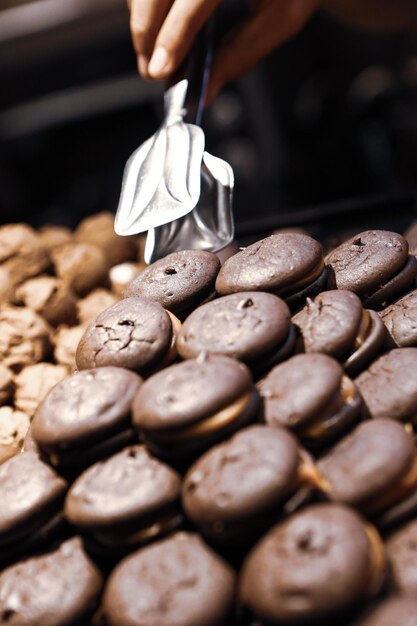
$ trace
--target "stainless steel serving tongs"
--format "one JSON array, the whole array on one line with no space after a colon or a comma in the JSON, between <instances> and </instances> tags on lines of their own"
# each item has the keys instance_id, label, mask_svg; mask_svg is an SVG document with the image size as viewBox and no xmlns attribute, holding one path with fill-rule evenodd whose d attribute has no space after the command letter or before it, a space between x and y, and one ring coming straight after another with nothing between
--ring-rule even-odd
<instances>
[{"instance_id":1,"label":"stainless steel serving tongs","mask_svg":"<svg viewBox=\"0 0 417 626\"><path fill-rule=\"evenodd\" d=\"M228 163L205 152L205 140L201 125L201 121L212 60L214 23L212 18L198 35L189 56L180 70L167 86L164 97L165 115L162 125L155 135L136 150L127 162L123 178L121 195L115 221L115 232L120 235L129 235L148 231L144 260L149 263L177 249L203 249L217 252L233 240L234 230L232 211L232 197L234 181L232 168Z\"/></svg>"}]
</instances>

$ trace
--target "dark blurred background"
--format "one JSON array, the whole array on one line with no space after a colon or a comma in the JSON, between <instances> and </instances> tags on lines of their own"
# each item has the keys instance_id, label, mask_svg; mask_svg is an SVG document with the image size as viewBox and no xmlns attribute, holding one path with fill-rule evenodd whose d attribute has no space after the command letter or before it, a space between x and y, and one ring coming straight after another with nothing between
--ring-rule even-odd
<instances>
[{"instance_id":1,"label":"dark blurred background","mask_svg":"<svg viewBox=\"0 0 417 626\"><path fill-rule=\"evenodd\" d=\"M381 225L400 228L414 213L417 178L417 45L406 35L377 35L357 31L319 13L301 34L273 54L252 73L223 92L206 114L204 123L209 151L231 162L236 176L235 210L238 232L243 235L282 226L325 223ZM155 131L161 118L162 85L143 82L138 76L128 28L128 13L125 0L0 0L0 222L27 221L36 226L49 222L75 226L85 215L103 210L116 210L124 164L132 151Z\"/></svg>"}]
</instances>

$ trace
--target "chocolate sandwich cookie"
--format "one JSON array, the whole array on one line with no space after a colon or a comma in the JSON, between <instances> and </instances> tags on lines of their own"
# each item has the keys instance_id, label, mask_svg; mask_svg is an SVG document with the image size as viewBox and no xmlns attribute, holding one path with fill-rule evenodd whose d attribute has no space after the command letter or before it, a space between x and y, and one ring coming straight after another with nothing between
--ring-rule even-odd
<instances>
[{"instance_id":1,"label":"chocolate sandwich cookie","mask_svg":"<svg viewBox=\"0 0 417 626\"><path fill-rule=\"evenodd\" d=\"M115 455L90 467L75 481L67 495L64 512L67 519L76 526L84 536L90 549L104 555L121 554L129 552L153 540L178 528L182 521L180 505L181 479L175 471L151 456L144 446L137 445L126 448Z\"/></svg>"},{"instance_id":2,"label":"chocolate sandwich cookie","mask_svg":"<svg viewBox=\"0 0 417 626\"><path fill-rule=\"evenodd\" d=\"M0 407L0 464L6 461L13 456L18 454L23 450L24 442L30 423L30 419L28 415L20 410L16 410L9 406ZM1 501L1 493L0 498Z\"/></svg>"},{"instance_id":3,"label":"chocolate sandwich cookie","mask_svg":"<svg viewBox=\"0 0 417 626\"><path fill-rule=\"evenodd\" d=\"M285 302L273 294L253 291L233 294L204 304L194 311L185 321L178 338L178 352L183 359L196 358L200 352L206 352L234 357L246 363L256 375L263 373L275 364L287 358L293 351L295 340L295 330L291 323L289 310Z\"/></svg>"},{"instance_id":4,"label":"chocolate sandwich cookie","mask_svg":"<svg viewBox=\"0 0 417 626\"><path fill-rule=\"evenodd\" d=\"M216 281L216 289L220 296L238 292L255 291L263 291L270 292L283 298L293 310L303 305L306 297L315 295L327 288L328 280L328 270L325 266L321 245L308 235L291 232L274 234L251 245L236 254L226 261L220 271Z\"/></svg>"},{"instance_id":5,"label":"chocolate sandwich cookie","mask_svg":"<svg viewBox=\"0 0 417 626\"><path fill-rule=\"evenodd\" d=\"M317 464L323 478L327 495L332 500L353 506L372 519L383 524L388 518L391 523L400 521L406 514L410 515L417 507L414 501L417 497L417 456L412 434L405 429L404 425L389 419L376 419L365 422L357 427L324 456ZM393 510L399 512L399 503L402 503L401 514L393 517Z\"/></svg>"},{"instance_id":6,"label":"chocolate sandwich cookie","mask_svg":"<svg viewBox=\"0 0 417 626\"><path fill-rule=\"evenodd\" d=\"M386 331L380 318L376 312L363 309L362 304L358 296L352 292L345 290L331 290L319 294L314 300L308 299L303 309L291 319L301 335L299 342L303 351L327 354L339 360L345 370L350 376L358 374L382 349Z\"/></svg>"},{"instance_id":7,"label":"chocolate sandwich cookie","mask_svg":"<svg viewBox=\"0 0 417 626\"><path fill-rule=\"evenodd\" d=\"M90 323L79 343L76 354L76 364L79 370L96 367L111 366L123 367L147 375L154 371L172 363L176 356L176 337L181 325L177 318L163 309L160 304L141 297L131 297L123 300L108 308L97 317L95 321Z\"/></svg>"},{"instance_id":8,"label":"chocolate sandwich cookie","mask_svg":"<svg viewBox=\"0 0 417 626\"><path fill-rule=\"evenodd\" d=\"M137 440L130 421L131 409L133 398L141 383L141 378L134 373L121 368L104 367L76 373L57 384L49 393L40 405L33 420L31 427L32 436L37 444L46 455L52 465L64 472L76 472L96 461L109 455Z\"/></svg>"},{"instance_id":9,"label":"chocolate sandwich cookie","mask_svg":"<svg viewBox=\"0 0 417 626\"><path fill-rule=\"evenodd\" d=\"M361 618L354 622L354 626L417 626L417 601L415 598L403 597L392 597L382 601L364 614Z\"/></svg>"},{"instance_id":10,"label":"chocolate sandwich cookie","mask_svg":"<svg viewBox=\"0 0 417 626\"><path fill-rule=\"evenodd\" d=\"M59 518L67 486L66 482L32 452L25 452L11 458L0 465L0 495L1 499L0 516L0 563L4 563L21 553L25 553L47 541L49 537L46 530L54 520Z\"/></svg>"},{"instance_id":11,"label":"chocolate sandwich cookie","mask_svg":"<svg viewBox=\"0 0 417 626\"><path fill-rule=\"evenodd\" d=\"M336 620L379 592L383 584L385 573L385 557L383 543L374 527L367 523L350 508L329 504L321 504L308 507L275 526L252 550L244 563L239 582L239 597L242 604L261 625L302 624L310 623L325 624L337 624Z\"/></svg>"},{"instance_id":12,"label":"chocolate sandwich cookie","mask_svg":"<svg viewBox=\"0 0 417 626\"><path fill-rule=\"evenodd\" d=\"M417 346L417 290L414 290L383 310L380 314L382 320L387 330L386 339L385 343L388 348L399 347L408 347Z\"/></svg>"},{"instance_id":13,"label":"chocolate sandwich cookie","mask_svg":"<svg viewBox=\"0 0 417 626\"><path fill-rule=\"evenodd\" d=\"M231 567L205 545L198 535L190 533L177 533L171 537L153 544L140 550L123 560L111 574L104 593L104 611L108 626L230 626L235 590L235 575Z\"/></svg>"},{"instance_id":14,"label":"chocolate sandwich cookie","mask_svg":"<svg viewBox=\"0 0 417 626\"><path fill-rule=\"evenodd\" d=\"M407 595L416 598L417 590L417 520L414 519L391 534L385 543L387 555L390 563L390 586L391 590L402 595Z\"/></svg>"},{"instance_id":15,"label":"chocolate sandwich cookie","mask_svg":"<svg viewBox=\"0 0 417 626\"><path fill-rule=\"evenodd\" d=\"M185 476L182 493L184 511L190 520L210 539L228 545L253 540L275 522L284 512L291 513L295 504L290 501L295 493L304 487L320 485L320 477L309 455L299 447L293 435L282 428L273 428L262 425L252 425L240 431L227 441L212 448L196 461Z\"/></svg>"},{"instance_id":16,"label":"chocolate sandwich cookie","mask_svg":"<svg viewBox=\"0 0 417 626\"><path fill-rule=\"evenodd\" d=\"M370 416L376 418L387 418L415 423L417 414L417 348L408 348L394 349L378 358L370 367L359 375L355 382L364 401L366 409Z\"/></svg>"},{"instance_id":17,"label":"chocolate sandwich cookie","mask_svg":"<svg viewBox=\"0 0 417 626\"><path fill-rule=\"evenodd\" d=\"M132 409L134 425L138 428L147 446L159 457L174 460L184 460L194 456L251 422L255 417L259 403L259 398L249 371L244 365L229 357L203 354L197 358L180 363L165 369L146 380L135 396Z\"/></svg>"},{"instance_id":18,"label":"chocolate sandwich cookie","mask_svg":"<svg viewBox=\"0 0 417 626\"><path fill-rule=\"evenodd\" d=\"M362 405L360 397L353 381L345 375L340 364L331 357L323 354L299 354L273 368L266 378L259 383L258 387L263 403L263 416L266 423L271 426L284 426L294 431L304 444L315 449L322 447L348 429L361 417Z\"/></svg>"},{"instance_id":19,"label":"chocolate sandwich cookie","mask_svg":"<svg viewBox=\"0 0 417 626\"><path fill-rule=\"evenodd\" d=\"M382 308L406 292L414 283L417 273L417 262L414 256L408 254L408 242L400 235L393 232L381 230L370 230L359 234L340 245L326 257L326 261L333 270L337 289L349 289L358 295L366 308Z\"/></svg>"},{"instance_id":20,"label":"chocolate sandwich cookie","mask_svg":"<svg viewBox=\"0 0 417 626\"><path fill-rule=\"evenodd\" d=\"M0 573L0 624L11 626L75 626L86 624L98 606L103 585L103 576L84 552L80 538L76 537L61 544L58 549L15 564Z\"/></svg>"},{"instance_id":21,"label":"chocolate sandwich cookie","mask_svg":"<svg viewBox=\"0 0 417 626\"><path fill-rule=\"evenodd\" d=\"M180 316L184 317L202 302L215 296L214 286L220 267L220 261L215 254L201 250L182 250L168 255L152 264L130 282L124 293L124 297L142 296L158 302L165 308Z\"/></svg>"}]
</instances>

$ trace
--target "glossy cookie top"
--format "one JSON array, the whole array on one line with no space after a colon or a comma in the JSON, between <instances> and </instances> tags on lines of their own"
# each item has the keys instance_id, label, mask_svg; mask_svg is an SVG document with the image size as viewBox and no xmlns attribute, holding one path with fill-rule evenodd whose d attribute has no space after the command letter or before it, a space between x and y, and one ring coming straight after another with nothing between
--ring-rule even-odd
<instances>
[{"instance_id":1,"label":"glossy cookie top","mask_svg":"<svg viewBox=\"0 0 417 626\"><path fill-rule=\"evenodd\" d=\"M56 550L18 563L4 570L0 576L0 622L12 626L66 626L70 624L81 623L80 620L93 612L98 604L103 581L101 573L84 552L80 538L76 537L65 542Z\"/></svg>"},{"instance_id":2,"label":"glossy cookie top","mask_svg":"<svg viewBox=\"0 0 417 626\"><path fill-rule=\"evenodd\" d=\"M408 245L405 239L397 233L383 230L370 230L361 233L341 244L327 256L326 261L334 270L337 288L350 290L362 297L366 297L383 285L403 267L407 259L408 253Z\"/></svg>"},{"instance_id":3,"label":"glossy cookie top","mask_svg":"<svg viewBox=\"0 0 417 626\"><path fill-rule=\"evenodd\" d=\"M78 345L76 356L76 363L79 370L112 365L127 368L141 373L146 372L162 360L170 347L173 331L170 317L160 304L141 297L131 297L118 302L107 309L96 318L87 328Z\"/></svg>"},{"instance_id":4,"label":"glossy cookie top","mask_svg":"<svg viewBox=\"0 0 417 626\"><path fill-rule=\"evenodd\" d=\"M287 232L272 235L249 246L236 254L226 261L220 271L216 281L216 291L222 295L243 291L273 291L280 294L291 288L291 284L298 281L313 271L322 260L322 249L320 244L309 236L304 234Z\"/></svg>"},{"instance_id":5,"label":"glossy cookie top","mask_svg":"<svg viewBox=\"0 0 417 626\"><path fill-rule=\"evenodd\" d=\"M320 504L308 507L272 528L260 541L246 559L240 579L240 599L260 618L276 623L303 623L309 619L322 617L351 606L366 594L365 587L369 585L370 543L361 518L352 510L338 505Z\"/></svg>"},{"instance_id":6,"label":"glossy cookie top","mask_svg":"<svg viewBox=\"0 0 417 626\"><path fill-rule=\"evenodd\" d=\"M169 467L151 456L144 446L136 445L125 449L109 458L90 467L72 485L65 502L65 513L69 520L78 526L99 527L126 522L137 516L145 516L169 505L179 499L181 484L180 476Z\"/></svg>"},{"instance_id":7,"label":"glossy cookie top","mask_svg":"<svg viewBox=\"0 0 417 626\"><path fill-rule=\"evenodd\" d=\"M124 297L143 296L158 302L165 308L175 313L179 313L196 305L210 295L214 290L214 285L220 266L220 261L215 254L200 250L184 250L172 253L149 266L129 283L124 293Z\"/></svg>"},{"instance_id":8,"label":"glossy cookie top","mask_svg":"<svg viewBox=\"0 0 417 626\"><path fill-rule=\"evenodd\" d=\"M321 412L327 409L340 389L343 371L339 363L331 357L321 354L299 354L274 367L268 375L259 385L259 390L263 401L265 421L271 426L278 425L293 428L306 424L312 419L319 417Z\"/></svg>"},{"instance_id":9,"label":"glossy cookie top","mask_svg":"<svg viewBox=\"0 0 417 626\"><path fill-rule=\"evenodd\" d=\"M25 524L54 507L58 506L65 493L67 486L66 481L61 478L33 452L26 452L12 458L0 465L0 492L1 496L0 519L0 535L15 534L19 529L26 533Z\"/></svg>"},{"instance_id":10,"label":"glossy cookie top","mask_svg":"<svg viewBox=\"0 0 417 626\"><path fill-rule=\"evenodd\" d=\"M180 427L215 414L237 400L244 394L252 390L253 386L251 374L245 365L229 357L210 354L202 354L196 359L191 359L171 366L155 374L145 381L135 397L133 405L133 421L137 427L153 430L161 430Z\"/></svg>"},{"instance_id":11,"label":"glossy cookie top","mask_svg":"<svg viewBox=\"0 0 417 626\"><path fill-rule=\"evenodd\" d=\"M104 367L95 369L78 372L58 383L49 393L38 408L31 427L32 434L36 442L45 447L76 444L81 441L95 440L99 435L116 430L129 419L133 398L142 381L138 375L128 370L115 367Z\"/></svg>"},{"instance_id":12,"label":"glossy cookie top","mask_svg":"<svg viewBox=\"0 0 417 626\"><path fill-rule=\"evenodd\" d=\"M206 546L198 535L189 533L177 533L168 538L136 552L121 562L112 573L106 588L104 598L104 611L110 626L192 626L216 626L225 622L231 609L234 598L235 576L231 568Z\"/></svg>"},{"instance_id":13,"label":"glossy cookie top","mask_svg":"<svg viewBox=\"0 0 417 626\"><path fill-rule=\"evenodd\" d=\"M417 348L402 348L392 350L378 358L368 369L361 373L355 381L368 410L372 417L383 417L405 421L409 419L413 420L417 414Z\"/></svg>"},{"instance_id":14,"label":"glossy cookie top","mask_svg":"<svg viewBox=\"0 0 417 626\"><path fill-rule=\"evenodd\" d=\"M184 358L192 358L205 351L234 357L247 362L253 361L271 351L287 337L290 327L290 314L287 305L279 298L269 293L251 291L233 294L207 303L199 307L185 320L178 339L178 352Z\"/></svg>"},{"instance_id":15,"label":"glossy cookie top","mask_svg":"<svg viewBox=\"0 0 417 626\"><path fill-rule=\"evenodd\" d=\"M183 503L186 512L192 520L198 524L209 524L219 521L235 521L271 509L283 500L294 489L299 462L299 452L296 440L287 430L260 425L254 425L240 431L227 441L214 447L203 455L187 472L183 487Z\"/></svg>"},{"instance_id":16,"label":"glossy cookie top","mask_svg":"<svg viewBox=\"0 0 417 626\"><path fill-rule=\"evenodd\" d=\"M330 496L336 500L353 506L366 507L372 505L371 499L386 493L387 489L396 487L396 483L401 480L411 467L416 454L412 435L406 431L402 424L389 419L376 419L362 423L325 455L318 463L319 468L325 480L330 486Z\"/></svg>"},{"instance_id":17,"label":"glossy cookie top","mask_svg":"<svg viewBox=\"0 0 417 626\"><path fill-rule=\"evenodd\" d=\"M362 320L363 310L362 304L358 296L352 292L345 290L331 290L320 294L312 300L308 301L304 308L292 318L294 323L300 330L306 352L318 352L328 354L338 358L344 357L353 346Z\"/></svg>"}]
</instances>

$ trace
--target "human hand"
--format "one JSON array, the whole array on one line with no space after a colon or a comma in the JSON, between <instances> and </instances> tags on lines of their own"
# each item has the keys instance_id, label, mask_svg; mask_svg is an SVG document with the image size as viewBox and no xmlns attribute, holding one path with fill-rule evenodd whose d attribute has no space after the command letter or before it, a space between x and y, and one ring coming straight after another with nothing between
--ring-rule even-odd
<instances>
[{"instance_id":1,"label":"human hand","mask_svg":"<svg viewBox=\"0 0 417 626\"><path fill-rule=\"evenodd\" d=\"M169 77L179 66L191 47L196 34L221 2L221 0L127 0L131 10L130 24L134 46L137 54L139 71L144 78L160 80ZM251 0L252 14L249 19L234 29L220 44L214 60L207 98L210 102L223 85L247 72L276 47L299 31L319 5L320 0Z\"/></svg>"}]
</instances>

